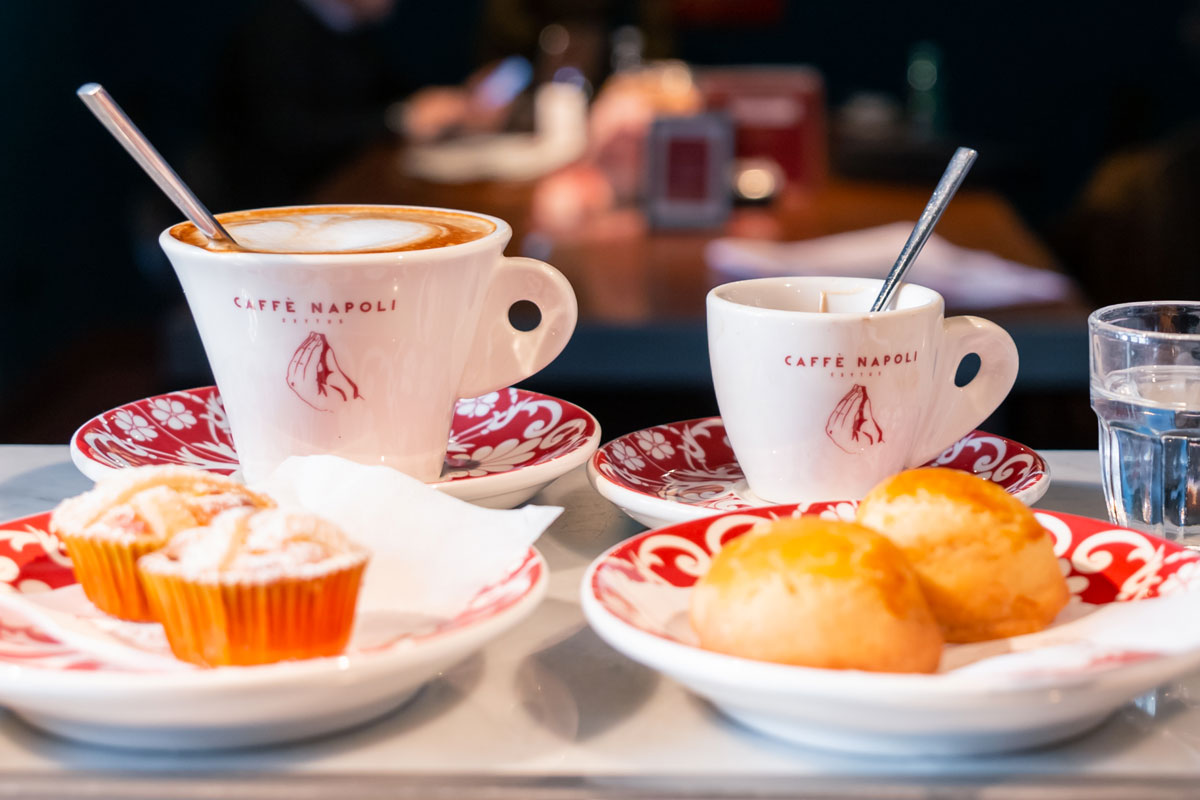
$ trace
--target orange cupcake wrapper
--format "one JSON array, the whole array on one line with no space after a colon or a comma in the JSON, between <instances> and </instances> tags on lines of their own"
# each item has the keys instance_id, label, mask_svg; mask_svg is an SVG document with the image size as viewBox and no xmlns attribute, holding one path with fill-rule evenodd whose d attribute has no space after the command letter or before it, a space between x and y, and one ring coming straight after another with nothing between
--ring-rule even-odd
<instances>
[{"instance_id":1,"label":"orange cupcake wrapper","mask_svg":"<svg viewBox=\"0 0 1200 800\"><path fill-rule=\"evenodd\" d=\"M138 558L159 548L162 544L155 542L120 543L83 537L62 536L77 579L89 600L103 612L122 619L141 622L154 620L136 565Z\"/></svg>"},{"instance_id":2,"label":"orange cupcake wrapper","mask_svg":"<svg viewBox=\"0 0 1200 800\"><path fill-rule=\"evenodd\" d=\"M203 583L172 575L142 572L143 583L156 618L162 623L173 653L180 659L203 666L250 665L334 655L344 652L352 627L364 563L314 578L288 579L259 583Z\"/></svg>"}]
</instances>

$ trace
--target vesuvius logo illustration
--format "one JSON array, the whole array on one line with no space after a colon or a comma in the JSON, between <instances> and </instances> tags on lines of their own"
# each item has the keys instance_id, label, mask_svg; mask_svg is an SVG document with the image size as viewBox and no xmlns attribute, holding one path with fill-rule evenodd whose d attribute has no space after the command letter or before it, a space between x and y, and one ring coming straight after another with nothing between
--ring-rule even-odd
<instances>
[{"instance_id":1,"label":"vesuvius logo illustration","mask_svg":"<svg viewBox=\"0 0 1200 800\"><path fill-rule=\"evenodd\" d=\"M837 403L826 424L826 434L839 448L848 453L860 453L873 445L883 442L883 433L873 416L870 398L864 386L855 383L845 396Z\"/></svg>"},{"instance_id":2,"label":"vesuvius logo illustration","mask_svg":"<svg viewBox=\"0 0 1200 800\"><path fill-rule=\"evenodd\" d=\"M311 332L294 353L287 369L287 383L294 393L314 409L331 412L344 403L362 397L355 382L340 369L335 353L324 334Z\"/></svg>"}]
</instances>

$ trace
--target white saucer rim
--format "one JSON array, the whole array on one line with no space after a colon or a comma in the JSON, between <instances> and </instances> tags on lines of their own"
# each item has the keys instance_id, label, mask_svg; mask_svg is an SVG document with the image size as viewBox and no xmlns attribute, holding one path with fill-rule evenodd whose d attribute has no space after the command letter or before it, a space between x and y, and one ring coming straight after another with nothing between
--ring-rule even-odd
<instances>
[{"instance_id":1,"label":"white saucer rim","mask_svg":"<svg viewBox=\"0 0 1200 800\"><path fill-rule=\"evenodd\" d=\"M430 486L458 499L469 501L482 499L538 485L545 485L575 468L590 461L600 445L602 430L595 416L578 405L571 403L593 421L594 433L585 441L568 452L542 463L525 466L518 465L513 469L505 472L461 480L430 483ZM485 489L488 491L472 491L475 489Z\"/></svg>"},{"instance_id":2,"label":"white saucer rim","mask_svg":"<svg viewBox=\"0 0 1200 800\"><path fill-rule=\"evenodd\" d=\"M866 684L900 707L905 701L939 699L954 703L958 697L1043 695L1048 691L1083 690L1107 677L1150 671L1146 667L1186 663L1191 670L1200 665L1200 650L1162 656L1083 675L1054 675L1036 683L997 685L993 676L979 673L947 679L947 674L891 673L828 669L766 662L715 652L639 629L610 612L592 588L595 573L614 551L628 544L628 539L609 547L589 564L580 582L580 599L585 619L605 641L631 658L630 649L651 650L667 668L654 664L647 665L668 674L678 674L688 662L708 680L734 686L745 684L781 692L832 699L840 691L846 692L846 699L861 699L862 684ZM658 528L634 534L640 537L661 533ZM632 647L620 637L628 637L636 647Z\"/></svg>"},{"instance_id":3,"label":"white saucer rim","mask_svg":"<svg viewBox=\"0 0 1200 800\"><path fill-rule=\"evenodd\" d=\"M510 386L523 394L547 398L573 407L591 421L594 433L569 451L547 461L530 465L514 465L513 469L503 472L451 481L428 482L428 485L450 496L469 502L545 485L590 460L600 446L602 435L600 423L591 412L574 402L540 392ZM133 403L169 394L217 388L211 385L175 390L123 403L94 415L76 428L69 440L69 449L72 463L89 480L98 481L123 468L106 465L88 456L78 444L82 430L99 418L112 413Z\"/></svg>"},{"instance_id":4,"label":"white saucer rim","mask_svg":"<svg viewBox=\"0 0 1200 800\"><path fill-rule=\"evenodd\" d=\"M927 713L955 720L960 727L968 722L981 725L980 730L967 734L949 731L938 736L974 737L998 732L987 723L989 712L1016 707L1043 714L1049 708L1071 719L1097 714L1106 715L1144 692L1194 671L1200 664L1200 650L1114 668L1079 680L1069 676L1060 682L1034 686L987 687L988 681L938 681L938 676L861 673L831 675L836 671L758 663L707 651L636 629L613 615L591 591L592 569L590 565L581 585L581 603L586 621L601 639L624 656L655 671L722 709L738 710L750 699L768 692L776 699L778 718L783 726L811 722L797 707L807 703L843 705L850 734L867 738L881 734L851 720L868 713L877 719L882 716L895 725L898 718L923 719ZM1032 716L1027 727L1005 731L1012 736L1032 735L1045 727L1045 721ZM876 748L867 743L851 750L872 753ZM983 748L980 753L1020 748L1015 747Z\"/></svg>"},{"instance_id":5,"label":"white saucer rim","mask_svg":"<svg viewBox=\"0 0 1200 800\"><path fill-rule=\"evenodd\" d=\"M736 509L716 509L671 500L623 486L601 473L596 464L600 451L615 442L662 425L679 425L719 418L720 417L701 417L659 424L621 435L599 447L588 461L586 470L589 481L599 494L639 522L653 528L704 518ZM1045 495L1051 484L1052 476L1049 464L1041 453L1029 446L1006 437L999 437L1030 450L1041 460L1041 476L1033 484L1011 494L1027 506L1032 506ZM763 501L750 508L764 508L777 504ZM1000 435L987 433L991 436Z\"/></svg>"},{"instance_id":6,"label":"white saucer rim","mask_svg":"<svg viewBox=\"0 0 1200 800\"><path fill-rule=\"evenodd\" d=\"M845 714L845 735L863 740L849 750L865 753L878 750L870 741L882 734L863 723L864 713L904 727L903 719L921 720L926 713L960 727L979 719L978 731L933 733L935 737L965 736L964 751L995 752L1020 748L1020 739L1045 729L1051 716L1072 719L1111 713L1136 695L1200 668L1200 649L1117 666L1099 672L1048 676L1036 682L998 685L987 675L956 676L895 674L832 670L760 662L714 652L638 628L613 614L593 589L596 572L618 548L629 546L629 539L609 547L586 567L580 583L580 600L585 619L600 638L631 660L655 670L723 710L739 711L768 695L778 704L775 718L783 728L815 722L804 711L806 703L841 705ZM1028 725L1010 729L989 722L988 711L1027 707L1031 713ZM1014 746L979 746L976 739L1002 733L1017 737ZM673 526L637 533L636 539L668 533ZM885 735L901 737L906 733L894 732ZM923 754L923 745L912 749Z\"/></svg>"},{"instance_id":7,"label":"white saucer rim","mask_svg":"<svg viewBox=\"0 0 1200 800\"><path fill-rule=\"evenodd\" d=\"M666 526L723 513L721 509L714 509L677 502L631 490L614 482L599 472L595 464L595 453L588 462L586 471L589 480L597 492L627 514L651 528Z\"/></svg>"},{"instance_id":8,"label":"white saucer rim","mask_svg":"<svg viewBox=\"0 0 1200 800\"><path fill-rule=\"evenodd\" d=\"M162 672L103 670L55 670L0 662L0 705L22 706L24 700L37 698L41 693L52 699L63 699L65 693L77 693L81 698L93 691L123 691L132 696L186 690L190 697L223 693L234 690L268 689L272 691L304 687L336 675L373 674L411 668L450 657L465 657L528 617L544 599L548 588L550 573L546 559L535 546L530 549L540 570L538 580L507 608L486 617L418 641L405 639L377 652L280 662L257 666Z\"/></svg>"},{"instance_id":9,"label":"white saucer rim","mask_svg":"<svg viewBox=\"0 0 1200 800\"><path fill-rule=\"evenodd\" d=\"M1041 458L1043 463L1042 470L1042 477L1029 486L1012 494L1028 507L1034 506L1047 492L1053 480L1052 471L1048 461L1034 448L1024 445Z\"/></svg>"}]
</instances>

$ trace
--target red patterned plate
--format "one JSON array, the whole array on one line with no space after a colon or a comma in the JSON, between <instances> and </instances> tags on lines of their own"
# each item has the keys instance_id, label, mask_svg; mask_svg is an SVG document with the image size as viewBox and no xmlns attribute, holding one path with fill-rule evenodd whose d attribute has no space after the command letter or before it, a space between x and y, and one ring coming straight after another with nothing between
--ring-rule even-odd
<instances>
[{"instance_id":1,"label":"red patterned plate","mask_svg":"<svg viewBox=\"0 0 1200 800\"><path fill-rule=\"evenodd\" d=\"M419 626L414 632L374 642L368 630L358 646L353 638L345 656L255 666L212 669L131 669L88 655L57 640L16 609L0 602L0 704L37 726L66 737L116 746L156 749L204 749L268 743L304 738L349 727L393 710L426 682L530 614L545 593L549 573L538 551L530 547L523 562L501 581L484 588L458 616ZM33 593L75 584L74 574L57 538L47 530L49 512L0 524L0 592Z\"/></svg>"},{"instance_id":2,"label":"red patterned plate","mask_svg":"<svg viewBox=\"0 0 1200 800\"><path fill-rule=\"evenodd\" d=\"M651 427L615 439L601 447L589 461L588 474L597 491L635 519L651 528L709 516L722 511L765 507L770 504L751 493L731 448L720 417L710 417ZM1023 444L980 431L969 433L929 463L969 472L998 484L1030 506L1042 497L1050 485L1049 467L1039 454Z\"/></svg>"},{"instance_id":3,"label":"red patterned plate","mask_svg":"<svg viewBox=\"0 0 1200 800\"><path fill-rule=\"evenodd\" d=\"M453 496L493 508L510 508L526 501L549 482L588 460L598 445L601 431L595 417L577 405L542 394L512 388L457 402L443 480L433 485ZM70 439L73 463L88 477L96 481L113 470L142 465L182 465L228 474L238 470L238 461L222 401L214 386L150 397L123 405L101 414L82 425Z\"/></svg>"},{"instance_id":4,"label":"red patterned plate","mask_svg":"<svg viewBox=\"0 0 1200 800\"><path fill-rule=\"evenodd\" d=\"M687 621L688 593L717 550L761 520L808 513L830 518L853 518L853 503L818 503L807 506L787 505L731 512L644 532L613 547L594 561L585 575L580 593L586 617L603 639L631 658L661 671L710 700L732 718L770 734L817 747L890 754L980 753L1027 747L1061 739L1096 725L1117 707L1139 694L1200 667L1200 633L1192 623L1200 608L1200 554L1159 538L1089 518L1051 512L1034 512L1051 535L1073 599L1051 628L1041 633L976 644L947 646L937 675L911 675L805 668L742 659L700 649Z\"/></svg>"}]
</instances>

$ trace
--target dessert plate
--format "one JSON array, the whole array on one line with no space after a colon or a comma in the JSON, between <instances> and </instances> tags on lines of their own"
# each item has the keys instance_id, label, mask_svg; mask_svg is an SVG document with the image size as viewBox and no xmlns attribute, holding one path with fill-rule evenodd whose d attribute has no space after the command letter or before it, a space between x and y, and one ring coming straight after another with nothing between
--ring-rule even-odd
<instances>
[{"instance_id":1,"label":"dessert plate","mask_svg":"<svg viewBox=\"0 0 1200 800\"><path fill-rule=\"evenodd\" d=\"M457 402L442 481L430 484L452 496L489 508L511 508L523 503L556 478L587 461L599 444L600 428L592 414L571 403L542 394L512 388ZM210 386L146 398L106 411L83 424L71 438L72 461L87 477L97 481L114 470L141 465L182 465L230 475L240 467L223 405L216 387Z\"/></svg>"},{"instance_id":2,"label":"dessert plate","mask_svg":"<svg viewBox=\"0 0 1200 800\"><path fill-rule=\"evenodd\" d=\"M531 547L522 563L503 579L481 590L467 608L454 618L437 621L406 635L377 640L368 635L354 638L344 656L254 666L205 669L132 668L87 654L55 639L30 618L7 606L0 606L0 704L35 726L64 737L110 746L144 749L217 749L282 742L334 732L385 715L406 701L421 686L530 614L545 593L549 573L540 554ZM36 592L76 583L58 539L47 531L49 512L0 524L0 592Z\"/></svg>"},{"instance_id":3,"label":"dessert plate","mask_svg":"<svg viewBox=\"0 0 1200 800\"><path fill-rule=\"evenodd\" d=\"M772 504L752 494L728 441L721 417L709 417L651 427L622 436L598 449L588 463L588 476L598 492L640 523L652 528L709 516L724 511L763 507ZM1033 449L999 436L973 430L928 464L963 470L1000 485L1028 506L1040 499L1050 486L1049 466Z\"/></svg>"},{"instance_id":4,"label":"dessert plate","mask_svg":"<svg viewBox=\"0 0 1200 800\"><path fill-rule=\"evenodd\" d=\"M755 661L700 649L686 617L691 586L708 568L713 552L763 519L807 513L836 517L853 516L852 503L821 503L805 508L789 505L731 512L641 533L611 548L591 564L581 585L582 610L600 637L630 658L668 675L738 722L772 736L825 749L892 755L943 755L1000 752L1051 743L1088 730L1131 698L1200 667L1200 631L1191 632L1200 606L1200 554L1164 540L1089 518L1049 512L1034 512L1051 535L1073 599L1051 627L1041 633L968 645L946 645L938 674L925 675L818 669Z\"/></svg>"}]
</instances>

